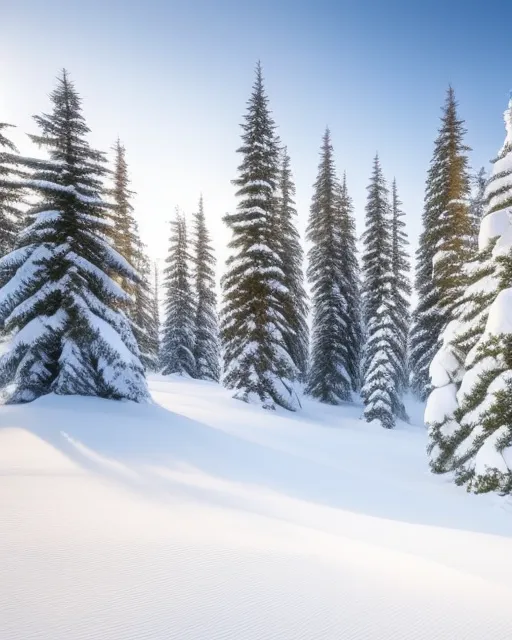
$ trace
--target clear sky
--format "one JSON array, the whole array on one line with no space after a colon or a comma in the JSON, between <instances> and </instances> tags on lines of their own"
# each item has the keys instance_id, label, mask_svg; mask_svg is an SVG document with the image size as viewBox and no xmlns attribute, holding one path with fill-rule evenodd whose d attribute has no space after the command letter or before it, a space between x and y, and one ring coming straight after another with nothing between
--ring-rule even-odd
<instances>
[{"instance_id":1,"label":"clear sky","mask_svg":"<svg viewBox=\"0 0 512 640\"><path fill-rule=\"evenodd\" d=\"M461 117L466 120L472 167L487 166L505 138L502 117L512 85L512 0L387 0L258 0L24 0L2 3L0 18L0 120L18 125L15 140L23 152L33 152L24 134L37 131L30 116L49 109L48 97L60 68L67 67L83 100L84 113L92 130L91 143L106 151L119 135L126 147L141 230L153 256L165 256L168 233L167 222L177 204L189 213L194 210L201 190L222 266L227 235L220 218L236 205L231 179L235 178L241 121L253 81L255 62L261 59L269 100L282 139L288 146L296 181L301 232L305 228L324 126L330 126L339 173L346 169L349 190L354 200L359 234L363 231L366 188L376 150L389 181L396 176L414 249L420 228L424 183L448 83L454 85Z\"/></svg>"}]
</instances>

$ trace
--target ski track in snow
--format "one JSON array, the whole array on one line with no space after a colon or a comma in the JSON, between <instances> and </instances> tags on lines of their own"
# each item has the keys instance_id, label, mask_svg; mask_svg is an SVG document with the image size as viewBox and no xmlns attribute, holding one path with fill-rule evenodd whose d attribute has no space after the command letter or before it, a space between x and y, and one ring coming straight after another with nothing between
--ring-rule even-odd
<instances>
[{"instance_id":1,"label":"ski track in snow","mask_svg":"<svg viewBox=\"0 0 512 640\"><path fill-rule=\"evenodd\" d=\"M512 595L512 509L508 499L472 495L427 471L425 429L400 423L393 433L359 421L361 406L329 407L305 399L301 413L269 412L235 401L218 385L175 378L154 377L149 381L155 404L146 406L87 398L49 396L27 405L0 408L0 640L469 640L510 640L509 602ZM418 424L419 409L411 404L412 423Z\"/></svg>"}]
</instances>

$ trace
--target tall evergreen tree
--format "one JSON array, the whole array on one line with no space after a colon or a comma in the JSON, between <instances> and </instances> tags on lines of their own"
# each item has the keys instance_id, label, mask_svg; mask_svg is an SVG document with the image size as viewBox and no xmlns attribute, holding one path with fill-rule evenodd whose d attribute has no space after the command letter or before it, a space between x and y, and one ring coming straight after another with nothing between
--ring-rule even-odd
<instances>
[{"instance_id":1,"label":"tall evergreen tree","mask_svg":"<svg viewBox=\"0 0 512 640\"><path fill-rule=\"evenodd\" d=\"M358 341L360 325L358 321L359 306L355 265L355 244L351 205L344 180L342 188L336 176L330 133L327 128L323 138L319 168L311 208L307 236L312 245L309 254L308 277L311 284L313 311L311 364L308 377L307 392L318 400L331 404L338 404L352 399L352 392L358 383L359 349Z\"/></svg>"},{"instance_id":2,"label":"tall evergreen tree","mask_svg":"<svg viewBox=\"0 0 512 640\"><path fill-rule=\"evenodd\" d=\"M449 87L427 180L423 218L423 229L417 254L416 271L416 289L418 296L418 303L414 312L410 338L410 355L411 387L420 398L425 399L430 391L429 368L439 344L441 333L451 317L452 310L461 296L464 286L460 276L463 264L470 256L472 238L471 223L468 210L469 183L467 153L469 149L464 143L464 122L458 118L456 102L453 89Z\"/></svg>"},{"instance_id":3,"label":"tall evergreen tree","mask_svg":"<svg viewBox=\"0 0 512 640\"><path fill-rule=\"evenodd\" d=\"M109 192L113 200L110 212L112 222L111 235L115 247L122 256L136 269L139 276L137 280L132 282L120 278L119 284L130 294L125 310L132 322L132 328L141 352L141 359L146 369L156 370L157 365L158 343L158 322L154 315L150 279L150 264L145 247L141 240L140 235L131 200L135 194L130 188L130 182L125 148L118 138L113 148L114 154L113 187Z\"/></svg>"},{"instance_id":4,"label":"tall evergreen tree","mask_svg":"<svg viewBox=\"0 0 512 640\"><path fill-rule=\"evenodd\" d=\"M366 210L366 227L363 237L364 248L363 259L363 309L366 333L366 344L364 357L362 397L365 405L364 416L368 422L376 419L384 428L393 428L395 424L395 416L400 405L400 380L399 376L401 351L399 337L395 324L393 286L394 282L393 265L392 219L388 197L388 190L382 172L378 156L375 156L372 175L368 190Z\"/></svg>"},{"instance_id":5,"label":"tall evergreen tree","mask_svg":"<svg viewBox=\"0 0 512 640\"><path fill-rule=\"evenodd\" d=\"M49 159L24 161L32 170L30 185L39 200L31 213L33 221L19 236L16 250L0 260L0 267L7 276L6 283L0 291L0 320L7 330L16 332L8 350L0 359L0 380L10 403L27 402L47 393L92 395L115 399L145 400L148 394L138 350L128 319L119 308L126 303L127 295L112 279L117 276L131 280L137 277L132 267L107 241L106 205L101 197L105 172L104 155L90 148L86 138L89 131L81 111L81 100L64 70L52 95L53 112L34 117L42 133L32 136L33 141L48 151Z\"/></svg>"},{"instance_id":6,"label":"tall evergreen tree","mask_svg":"<svg viewBox=\"0 0 512 640\"><path fill-rule=\"evenodd\" d=\"M411 288L409 278L410 266L407 248L409 243L403 219L404 214L401 208L402 204L398 196L396 180L393 179L391 208L392 218L392 245L391 262L393 278L392 289L392 317L399 348L398 359L397 382L397 391L402 394L408 386L407 350L410 319L409 301L411 293ZM396 409L396 415L402 419L407 418L402 401Z\"/></svg>"},{"instance_id":7,"label":"tall evergreen tree","mask_svg":"<svg viewBox=\"0 0 512 640\"><path fill-rule=\"evenodd\" d=\"M299 374L285 343L289 328L286 321L286 312L289 307L291 293L287 286L280 253L282 242L277 192L279 177L279 147L263 83L261 68L258 64L255 82L243 126L242 145L238 151L242 157L238 178L233 182L238 188L237 195L239 201L236 213L227 215L224 219L233 234L229 246L233 253L227 261L227 272L223 279L224 304L221 327L225 362L225 385L235 390L235 397L247 401L254 400L266 408L273 408L277 405L293 410L297 401L293 383Z\"/></svg>"},{"instance_id":8,"label":"tall evergreen tree","mask_svg":"<svg viewBox=\"0 0 512 640\"><path fill-rule=\"evenodd\" d=\"M431 467L434 472L455 471L456 481L474 492L495 491L506 493L512 492L512 368L512 333L509 320L512 307L512 226L509 213L512 202L512 99L505 114L507 134L504 145L494 163L492 174L486 190L486 214L481 223L479 238L479 255L468 265L468 284L463 301L463 312L460 316L458 333L452 343L464 359L464 369L452 411L453 419L446 421L446 407L438 402L444 398L442 387L435 389L428 403Z\"/></svg>"},{"instance_id":9,"label":"tall evergreen tree","mask_svg":"<svg viewBox=\"0 0 512 640\"><path fill-rule=\"evenodd\" d=\"M194 354L196 365L195 376L200 379L218 381L220 376L219 330L216 305L215 280L215 257L205 219L203 198L201 195L198 210L194 215L194 277L196 301L195 314L195 321Z\"/></svg>"},{"instance_id":10,"label":"tall evergreen tree","mask_svg":"<svg viewBox=\"0 0 512 640\"><path fill-rule=\"evenodd\" d=\"M285 280L285 285L289 290L291 294L288 299L289 308L285 309L285 320L289 330L285 335L287 349L291 356L299 372L301 381L305 382L308 366L309 344L309 331L307 321L307 298L304 286L303 267L303 251L299 233L296 226L297 212L295 208L295 186L290 166L290 159L286 147L281 150L280 164L278 209L279 217L279 229L281 240L280 254Z\"/></svg>"},{"instance_id":11,"label":"tall evergreen tree","mask_svg":"<svg viewBox=\"0 0 512 640\"><path fill-rule=\"evenodd\" d=\"M2 131L13 125L0 123L0 257L5 255L14 249L18 233L21 231L22 217L21 207L23 196L22 188L16 185L20 172L17 166L17 151L15 146Z\"/></svg>"},{"instance_id":12,"label":"tall evergreen tree","mask_svg":"<svg viewBox=\"0 0 512 640\"><path fill-rule=\"evenodd\" d=\"M160 355L161 359L162 373L166 375L175 373L183 375L195 376L196 370L196 364L194 356L194 342L195 312L188 265L190 258L188 251L186 223L184 216L177 209L176 217L171 223L171 233L169 251L164 272L165 302L165 317Z\"/></svg>"},{"instance_id":13,"label":"tall evergreen tree","mask_svg":"<svg viewBox=\"0 0 512 640\"><path fill-rule=\"evenodd\" d=\"M361 356L363 337L362 329L360 271L357 254L357 240L353 206L352 200L348 192L346 174L344 173L339 196L339 211L340 215L339 222L341 246L341 252L345 274L345 294L347 302L347 315L346 319L347 329L345 342L347 349L347 369L351 378L353 391L358 391L361 383Z\"/></svg>"},{"instance_id":14,"label":"tall evergreen tree","mask_svg":"<svg viewBox=\"0 0 512 640\"><path fill-rule=\"evenodd\" d=\"M111 207L112 229L111 233L117 250L125 259L133 265L135 264L139 241L139 236L131 199L135 194L130 188L130 182L126 157L126 151L119 138L113 147L114 156L113 187L109 192L113 199L113 206ZM133 291L134 285L129 283L123 283L125 287Z\"/></svg>"}]
</instances>

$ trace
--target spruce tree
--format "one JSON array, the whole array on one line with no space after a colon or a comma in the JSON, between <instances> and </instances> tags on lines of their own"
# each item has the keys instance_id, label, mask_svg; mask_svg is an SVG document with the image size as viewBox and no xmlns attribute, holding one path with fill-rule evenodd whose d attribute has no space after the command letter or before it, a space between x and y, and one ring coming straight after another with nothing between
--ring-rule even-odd
<instances>
[{"instance_id":1,"label":"spruce tree","mask_svg":"<svg viewBox=\"0 0 512 640\"><path fill-rule=\"evenodd\" d=\"M169 251L164 272L165 302L165 320L163 326L161 350L161 362L163 375L175 374L195 376L196 370L196 364L194 356L194 344L195 312L188 265L190 258L188 250L186 222L184 217L177 208L175 218L171 223L171 233Z\"/></svg>"},{"instance_id":2,"label":"spruce tree","mask_svg":"<svg viewBox=\"0 0 512 640\"><path fill-rule=\"evenodd\" d=\"M138 238L136 247L135 260L135 266L139 275L139 280L135 287L129 313L132 320L134 333L140 348L142 362L147 370L156 371L159 363L159 314L156 308L155 293L151 281L151 264L147 254L145 245Z\"/></svg>"},{"instance_id":3,"label":"spruce tree","mask_svg":"<svg viewBox=\"0 0 512 640\"><path fill-rule=\"evenodd\" d=\"M409 300L411 293L411 288L409 278L410 266L407 248L409 244L407 234L405 230L404 213L401 208L402 204L398 196L396 180L393 180L392 187L391 215L392 223L392 245L391 262L393 278L392 287L392 316L399 349L398 357L397 384L397 390L401 395L408 387L407 349L410 320ZM401 401L395 412L399 418L406 420L407 416Z\"/></svg>"},{"instance_id":4,"label":"spruce tree","mask_svg":"<svg viewBox=\"0 0 512 640\"><path fill-rule=\"evenodd\" d=\"M280 164L278 209L279 217L279 229L281 240L280 253L286 286L290 292L289 300L289 308L285 308L285 320L289 330L284 335L287 348L299 372L301 382L305 382L308 367L309 333L307 322L307 298L304 286L303 267L303 251L299 233L296 226L297 213L294 198L296 193L290 166L290 159L286 147L281 150Z\"/></svg>"},{"instance_id":5,"label":"spruce tree","mask_svg":"<svg viewBox=\"0 0 512 640\"><path fill-rule=\"evenodd\" d=\"M21 206L23 197L22 187L17 184L20 173L17 163L17 151L15 146L3 132L7 128L11 126L5 123L0 123L0 257L5 255L14 249L18 234L21 230L22 220Z\"/></svg>"},{"instance_id":6,"label":"spruce tree","mask_svg":"<svg viewBox=\"0 0 512 640\"><path fill-rule=\"evenodd\" d=\"M357 255L357 239L353 205L352 200L348 192L346 174L344 173L339 196L339 226L341 233L341 254L343 258L345 293L347 304L346 324L347 328L345 344L347 348L347 370L351 378L353 391L359 391L361 380L361 356L363 337L362 331L360 270Z\"/></svg>"},{"instance_id":7,"label":"spruce tree","mask_svg":"<svg viewBox=\"0 0 512 640\"><path fill-rule=\"evenodd\" d=\"M125 310L132 322L132 328L141 352L141 359L146 369L155 370L157 366L158 340L158 322L153 313L153 306L150 279L150 264L145 247L141 240L140 235L131 200L135 194L130 188L130 183L126 158L126 150L118 138L113 148L114 154L113 187L109 192L113 201L110 212L112 222L111 235L115 247L122 256L137 270L138 279L132 282L120 278L119 283L130 295Z\"/></svg>"},{"instance_id":8,"label":"spruce tree","mask_svg":"<svg viewBox=\"0 0 512 640\"><path fill-rule=\"evenodd\" d=\"M242 157L238 177L233 183L238 187L237 196L239 200L236 213L226 215L224 219L233 234L229 246L232 252L227 262L227 272L222 281L224 301L221 327L224 352L225 370L224 383L235 391L235 397L248 402L253 401L260 403L263 407L272 409L277 405L294 410L297 400L293 384L299 374L286 345L288 330L286 312L290 305L291 293L287 286L280 253L282 245L280 226L279 204L277 193L279 178L279 147L263 83L261 68L258 63L256 78L243 125L242 144L238 151Z\"/></svg>"},{"instance_id":9,"label":"spruce tree","mask_svg":"<svg viewBox=\"0 0 512 640\"><path fill-rule=\"evenodd\" d=\"M0 359L0 382L10 403L28 402L46 393L91 395L114 399L146 400L148 394L138 348L126 316L121 309L128 296L114 280L116 276L132 280L137 277L132 267L107 241L106 205L102 197L105 172L104 155L92 149L87 142L88 129L81 111L81 101L67 73L63 71L51 96L53 111L34 118L41 132L31 137L33 141L48 152L48 159L23 161L32 171L29 185L39 200L31 212L32 222L19 236L16 250L0 260L0 267L6 275L6 283L0 291L0 320L6 329L15 333L8 350Z\"/></svg>"},{"instance_id":10,"label":"spruce tree","mask_svg":"<svg viewBox=\"0 0 512 640\"><path fill-rule=\"evenodd\" d=\"M313 312L311 362L308 377L307 392L313 397L330 405L352 400L352 391L357 387L358 381L360 330L354 231L350 203L345 180L342 188L336 176L330 133L327 128L323 138L319 168L311 208L307 236L312 245L309 253L308 278L311 285Z\"/></svg>"},{"instance_id":11,"label":"spruce tree","mask_svg":"<svg viewBox=\"0 0 512 640\"><path fill-rule=\"evenodd\" d=\"M492 174L486 189L486 214L481 223L479 238L479 255L469 265L467 271L470 284L464 296L464 313L458 339L453 343L465 354L463 378L457 393L453 424L447 429L433 424L430 429L431 470L438 472L454 470L457 482L476 492L493 491L512 493L512 465L510 461L512 442L512 335L509 319L512 306L512 227L509 212L512 202L512 99L505 114L507 134L505 142L494 164Z\"/></svg>"},{"instance_id":12,"label":"spruce tree","mask_svg":"<svg viewBox=\"0 0 512 640\"><path fill-rule=\"evenodd\" d=\"M218 381L220 376L219 330L216 305L215 278L215 257L205 219L203 197L201 196L199 202L198 210L194 215L194 239L193 243L194 255L194 278L196 299L194 337L194 356L196 365L195 376L200 379Z\"/></svg>"},{"instance_id":13,"label":"spruce tree","mask_svg":"<svg viewBox=\"0 0 512 640\"><path fill-rule=\"evenodd\" d=\"M113 199L113 206L111 207L112 229L111 233L117 250L122 255L133 265L135 263L138 246L138 231L131 199L135 194L129 187L130 183L126 158L126 151L119 138L118 138L113 148L114 155L113 186L109 193ZM126 283L126 287L130 288L130 283Z\"/></svg>"},{"instance_id":14,"label":"spruce tree","mask_svg":"<svg viewBox=\"0 0 512 640\"><path fill-rule=\"evenodd\" d=\"M388 197L388 190L382 172L378 156L375 156L372 175L368 190L366 209L366 227L363 237L364 250L362 262L363 266L363 309L366 338L361 395L365 406L364 415L367 422L377 420L384 428L393 428L395 424L395 416L400 405L400 380L398 373L400 366L400 353L399 335L395 325L393 287L394 280L392 258L393 253L392 236L392 219Z\"/></svg>"},{"instance_id":15,"label":"spruce tree","mask_svg":"<svg viewBox=\"0 0 512 640\"><path fill-rule=\"evenodd\" d=\"M410 354L411 388L422 399L426 398L431 388L429 380L429 368L440 341L441 333L449 321L453 309L462 294L464 286L460 276L464 262L470 258L472 232L468 208L469 182L467 163L468 148L464 143L464 122L458 118L454 90L449 87L427 180L423 218L423 229L420 240L416 264L416 289L419 301L414 312L410 336Z\"/></svg>"}]
</instances>

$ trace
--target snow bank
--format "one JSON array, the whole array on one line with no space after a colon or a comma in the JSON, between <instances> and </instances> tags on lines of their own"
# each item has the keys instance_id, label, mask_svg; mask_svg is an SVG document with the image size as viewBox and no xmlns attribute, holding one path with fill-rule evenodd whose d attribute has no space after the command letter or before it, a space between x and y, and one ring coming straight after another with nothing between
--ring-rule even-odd
<instances>
[{"instance_id":1,"label":"snow bank","mask_svg":"<svg viewBox=\"0 0 512 640\"><path fill-rule=\"evenodd\" d=\"M471 496L426 471L425 430L399 423L392 433L360 421L361 406L328 407L304 398L301 413L267 412L233 400L216 384L159 376L150 381L155 405L140 405L89 398L48 396L28 405L2 407L0 413L0 638L12 640L276 640L455 640L510 639L509 603L512 584L512 515L497 507L488 496Z\"/></svg>"}]
</instances>

